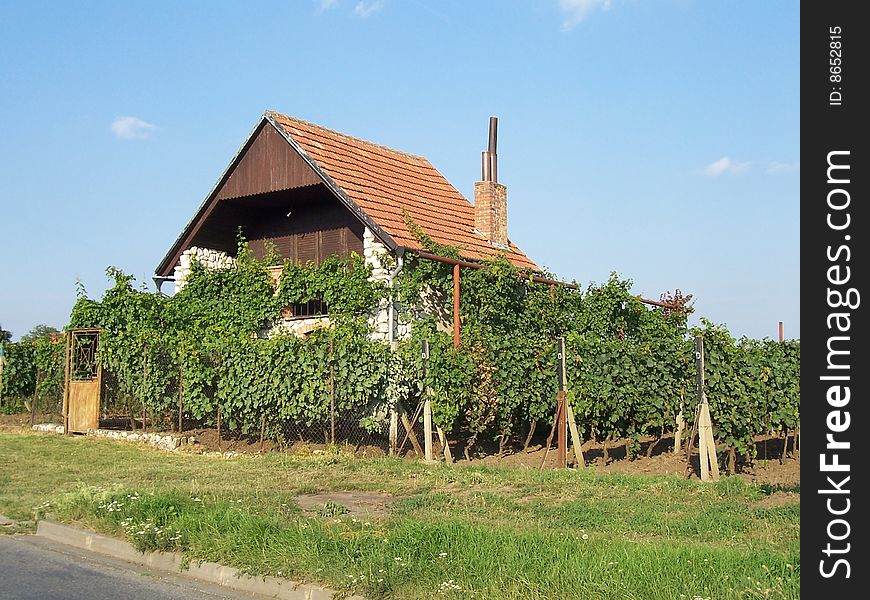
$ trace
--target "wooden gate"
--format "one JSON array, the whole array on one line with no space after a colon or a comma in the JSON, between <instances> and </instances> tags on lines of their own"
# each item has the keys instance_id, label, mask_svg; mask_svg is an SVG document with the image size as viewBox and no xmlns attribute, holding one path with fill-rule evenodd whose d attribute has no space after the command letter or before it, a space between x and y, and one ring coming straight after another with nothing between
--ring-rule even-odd
<instances>
[{"instance_id":1,"label":"wooden gate","mask_svg":"<svg viewBox=\"0 0 870 600\"><path fill-rule=\"evenodd\" d=\"M65 375L64 404L63 408L65 433L76 432L83 433L90 429L98 429L101 403L102 371L96 356L101 332L97 329L72 329L67 337Z\"/></svg>"}]
</instances>

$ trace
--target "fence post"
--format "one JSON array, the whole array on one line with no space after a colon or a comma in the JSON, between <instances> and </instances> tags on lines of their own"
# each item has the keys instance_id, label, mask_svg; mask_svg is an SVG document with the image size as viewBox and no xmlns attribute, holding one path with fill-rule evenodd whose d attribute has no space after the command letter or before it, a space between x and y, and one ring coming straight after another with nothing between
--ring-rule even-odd
<instances>
[{"instance_id":1,"label":"fence post","mask_svg":"<svg viewBox=\"0 0 870 600\"><path fill-rule=\"evenodd\" d=\"M676 429L674 439L674 446L673 453L678 455L681 451L682 445L682 439L686 425L686 421L684 415L684 401L681 391L680 398L680 410L676 417Z\"/></svg>"},{"instance_id":2,"label":"fence post","mask_svg":"<svg viewBox=\"0 0 870 600\"><path fill-rule=\"evenodd\" d=\"M147 342L143 346L143 379L142 388L140 392L140 397L142 405L142 432L146 431L147 414L145 397L146 393L145 391L147 383Z\"/></svg>"},{"instance_id":3,"label":"fence post","mask_svg":"<svg viewBox=\"0 0 870 600\"><path fill-rule=\"evenodd\" d=\"M433 435L432 422L431 401L429 397L428 388L426 384L426 372L427 362L429 358L429 350L428 339L422 340L422 370L424 403L424 460L427 462L433 462Z\"/></svg>"},{"instance_id":4,"label":"fence post","mask_svg":"<svg viewBox=\"0 0 870 600\"><path fill-rule=\"evenodd\" d=\"M183 368L181 365L179 368L179 385L178 408L178 434L182 433L183 429L183 425L182 421L183 415Z\"/></svg>"},{"instance_id":5,"label":"fence post","mask_svg":"<svg viewBox=\"0 0 870 600\"><path fill-rule=\"evenodd\" d=\"M69 404L69 396L70 382L72 375L71 371L72 353L73 349L72 347L74 334L71 331L66 333L66 343L64 363L64 384L62 412L65 435L69 433L69 420L68 416Z\"/></svg>"},{"instance_id":6,"label":"fence post","mask_svg":"<svg viewBox=\"0 0 870 600\"><path fill-rule=\"evenodd\" d=\"M329 345L330 382L330 419L331 443L335 445L335 395L334 374L333 351L333 340L330 338Z\"/></svg>"},{"instance_id":7,"label":"fence post","mask_svg":"<svg viewBox=\"0 0 870 600\"><path fill-rule=\"evenodd\" d=\"M398 413L396 405L396 399L393 399L390 404L389 442L390 449L389 450L390 455L394 455L397 453L398 441Z\"/></svg>"},{"instance_id":8,"label":"fence post","mask_svg":"<svg viewBox=\"0 0 870 600\"><path fill-rule=\"evenodd\" d=\"M398 448L398 423L399 419L397 403L398 399L394 397L390 400L389 407L389 455L396 455ZM395 339L390 342L391 354L391 361L396 358L395 354L398 350L398 343Z\"/></svg>"},{"instance_id":9,"label":"fence post","mask_svg":"<svg viewBox=\"0 0 870 600\"><path fill-rule=\"evenodd\" d=\"M3 406L3 392L4 388L3 381L3 374L6 361L4 346L0 343L0 406Z\"/></svg>"},{"instance_id":10,"label":"fence post","mask_svg":"<svg viewBox=\"0 0 870 600\"><path fill-rule=\"evenodd\" d=\"M39 389L41 370L37 368L36 380L34 392L33 397L31 402L30 419L31 427L35 424L36 407Z\"/></svg>"},{"instance_id":11,"label":"fence post","mask_svg":"<svg viewBox=\"0 0 870 600\"><path fill-rule=\"evenodd\" d=\"M558 429L557 433L558 455L559 466L563 468L567 468L567 432L566 389L565 338L560 336L559 341L558 360L559 376L557 400L559 404L558 413Z\"/></svg>"},{"instance_id":12,"label":"fence post","mask_svg":"<svg viewBox=\"0 0 870 600\"><path fill-rule=\"evenodd\" d=\"M431 402L428 396L425 400L424 409L424 445L424 457L427 462L433 461L433 434L432 423Z\"/></svg>"}]
</instances>

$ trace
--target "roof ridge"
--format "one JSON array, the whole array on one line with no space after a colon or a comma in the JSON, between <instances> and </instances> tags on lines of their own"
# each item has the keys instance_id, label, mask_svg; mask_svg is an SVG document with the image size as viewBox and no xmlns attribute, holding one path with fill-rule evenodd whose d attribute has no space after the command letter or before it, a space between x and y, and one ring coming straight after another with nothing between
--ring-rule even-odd
<instances>
[{"instance_id":1,"label":"roof ridge","mask_svg":"<svg viewBox=\"0 0 870 600\"><path fill-rule=\"evenodd\" d=\"M309 121L271 110L265 110L266 114L298 122L313 128L317 129L370 146L398 154L421 160L429 163L428 159L424 156L405 151L400 150L347 134Z\"/></svg>"}]
</instances>

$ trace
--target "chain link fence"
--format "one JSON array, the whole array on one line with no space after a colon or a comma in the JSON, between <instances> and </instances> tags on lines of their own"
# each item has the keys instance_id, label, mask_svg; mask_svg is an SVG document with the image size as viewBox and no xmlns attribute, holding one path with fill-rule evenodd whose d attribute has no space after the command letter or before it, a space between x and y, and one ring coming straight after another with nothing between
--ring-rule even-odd
<instances>
[{"instance_id":1,"label":"chain link fence","mask_svg":"<svg viewBox=\"0 0 870 600\"><path fill-rule=\"evenodd\" d=\"M268 406L254 420L248 412L244 419L223 407L236 405L220 395L220 381L205 385L199 382L195 387L185 382L183 371L169 353L156 353L157 359L142 365L140 388L147 391L148 400L124 390L117 373L104 366L100 428L173 432L195 437L203 449L248 451L275 450L292 452L321 450L335 447L362 456L383 456L392 453L414 457L423 454L423 418L420 410L414 419L414 404L402 418L403 410L395 411L393 403L377 397L364 405L344 406L341 401L340 383L328 368L312 386L324 390L317 401L301 415L295 417L280 407ZM239 405L259 406L257 397L238 398ZM409 435L405 426L406 419L414 434ZM435 449L440 450L436 437ZM288 407L294 403L288 398Z\"/></svg>"}]
</instances>

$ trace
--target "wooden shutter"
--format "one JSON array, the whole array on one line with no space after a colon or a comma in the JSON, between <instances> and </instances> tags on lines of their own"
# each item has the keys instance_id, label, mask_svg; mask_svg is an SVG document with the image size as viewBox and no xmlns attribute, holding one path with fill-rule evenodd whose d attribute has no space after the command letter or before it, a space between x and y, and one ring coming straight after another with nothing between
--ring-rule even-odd
<instances>
[{"instance_id":1,"label":"wooden shutter","mask_svg":"<svg viewBox=\"0 0 870 600\"><path fill-rule=\"evenodd\" d=\"M340 256L345 254L343 240L344 242L343 229L333 229L320 231L320 238L319 263L331 256L338 255Z\"/></svg>"},{"instance_id":2,"label":"wooden shutter","mask_svg":"<svg viewBox=\"0 0 870 600\"><path fill-rule=\"evenodd\" d=\"M318 232L311 232L297 235L296 246L297 253L295 258L297 262L304 264L309 261L313 261L317 262L318 258L317 254L318 246L317 240L318 236Z\"/></svg>"}]
</instances>

